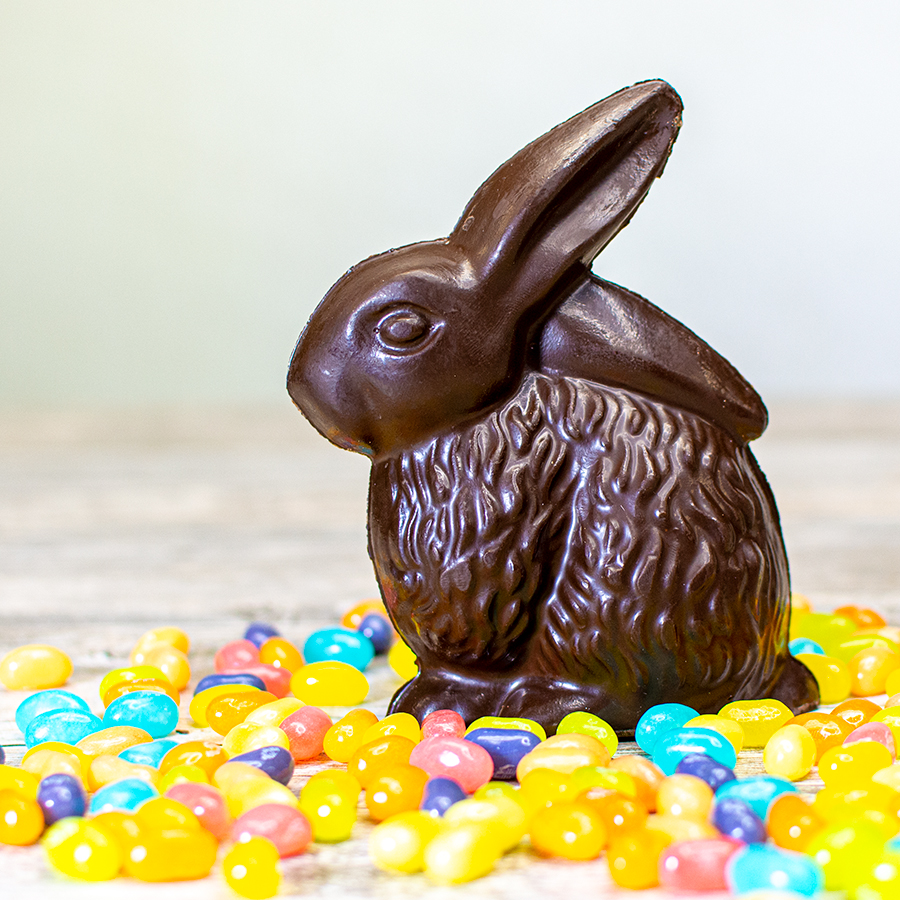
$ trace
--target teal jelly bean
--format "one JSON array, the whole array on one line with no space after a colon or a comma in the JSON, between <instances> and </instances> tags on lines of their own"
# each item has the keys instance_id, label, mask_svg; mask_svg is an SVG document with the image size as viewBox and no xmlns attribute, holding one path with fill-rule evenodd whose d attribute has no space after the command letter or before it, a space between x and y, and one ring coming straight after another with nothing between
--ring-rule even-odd
<instances>
[{"instance_id":1,"label":"teal jelly bean","mask_svg":"<svg viewBox=\"0 0 900 900\"><path fill-rule=\"evenodd\" d=\"M153 786L139 778L126 778L101 787L92 797L90 805L90 813L94 815L113 810L130 812L136 809L143 803L160 795Z\"/></svg>"},{"instance_id":2,"label":"teal jelly bean","mask_svg":"<svg viewBox=\"0 0 900 900\"><path fill-rule=\"evenodd\" d=\"M123 750L118 754L120 758L132 763L159 768L162 759L167 752L178 745L178 741L170 739L157 739L150 742L134 745Z\"/></svg>"},{"instance_id":3,"label":"teal jelly bean","mask_svg":"<svg viewBox=\"0 0 900 900\"><path fill-rule=\"evenodd\" d=\"M678 764L683 757L691 753L704 753L721 764L733 769L737 761L734 746L718 732L711 729L690 727L692 728L675 728L665 731L654 743L651 755L652 760L667 776L674 774Z\"/></svg>"},{"instance_id":4,"label":"teal jelly bean","mask_svg":"<svg viewBox=\"0 0 900 900\"><path fill-rule=\"evenodd\" d=\"M679 728L698 715L697 711L685 705L677 703L666 703L656 705L647 710L641 717L637 724L635 731L635 739L641 749L648 753L652 753L654 744L663 733L672 729Z\"/></svg>"},{"instance_id":5,"label":"teal jelly bean","mask_svg":"<svg viewBox=\"0 0 900 900\"><path fill-rule=\"evenodd\" d=\"M752 776L729 782L719 787L715 794L717 800L727 797L737 798L747 803L760 818L765 822L770 805L781 795L787 793L798 793L797 787L787 779L776 776Z\"/></svg>"},{"instance_id":6,"label":"teal jelly bean","mask_svg":"<svg viewBox=\"0 0 900 900\"><path fill-rule=\"evenodd\" d=\"M348 664L363 672L375 655L375 649L371 640L359 632L343 628L326 628L317 631L310 635L303 647L303 656L306 663L334 660Z\"/></svg>"},{"instance_id":7,"label":"teal jelly bean","mask_svg":"<svg viewBox=\"0 0 900 900\"><path fill-rule=\"evenodd\" d=\"M50 689L40 691L28 697L20 703L16 710L15 717L16 725L24 735L31 721L37 716L45 712L63 709L74 709L89 713L90 709L86 701L71 692L59 689Z\"/></svg>"},{"instance_id":8,"label":"teal jelly bean","mask_svg":"<svg viewBox=\"0 0 900 900\"><path fill-rule=\"evenodd\" d=\"M789 650L792 655L796 655L800 653L812 653L820 655L825 655L823 648L815 641L811 639L803 637L799 637L789 641Z\"/></svg>"},{"instance_id":9,"label":"teal jelly bean","mask_svg":"<svg viewBox=\"0 0 900 900\"><path fill-rule=\"evenodd\" d=\"M165 737L173 732L178 722L178 706L166 693L150 691L135 691L124 694L113 700L107 708L103 718L103 727L122 726L130 726L140 728L146 731L154 738Z\"/></svg>"},{"instance_id":10,"label":"teal jelly bean","mask_svg":"<svg viewBox=\"0 0 900 900\"><path fill-rule=\"evenodd\" d=\"M75 744L83 738L103 728L103 722L95 715L80 709L58 709L47 711L32 718L25 732L25 743L28 748L49 741L56 741L69 744Z\"/></svg>"},{"instance_id":11,"label":"teal jelly bean","mask_svg":"<svg viewBox=\"0 0 900 900\"><path fill-rule=\"evenodd\" d=\"M741 895L756 891L776 890L795 895L812 897L821 890L823 883L822 871L813 859L803 854L786 851L764 844L751 844L736 852L726 865L726 882L732 894Z\"/></svg>"}]
</instances>

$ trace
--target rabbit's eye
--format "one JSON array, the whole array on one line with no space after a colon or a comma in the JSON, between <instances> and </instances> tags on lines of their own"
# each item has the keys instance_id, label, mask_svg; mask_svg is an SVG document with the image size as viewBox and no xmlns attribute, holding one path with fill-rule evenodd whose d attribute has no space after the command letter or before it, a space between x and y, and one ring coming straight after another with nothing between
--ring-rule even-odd
<instances>
[{"instance_id":1,"label":"rabbit's eye","mask_svg":"<svg viewBox=\"0 0 900 900\"><path fill-rule=\"evenodd\" d=\"M378 335L385 344L392 347L402 348L414 343L427 334L429 329L428 321L422 314L414 310L405 309L392 311L382 318L377 329Z\"/></svg>"}]
</instances>

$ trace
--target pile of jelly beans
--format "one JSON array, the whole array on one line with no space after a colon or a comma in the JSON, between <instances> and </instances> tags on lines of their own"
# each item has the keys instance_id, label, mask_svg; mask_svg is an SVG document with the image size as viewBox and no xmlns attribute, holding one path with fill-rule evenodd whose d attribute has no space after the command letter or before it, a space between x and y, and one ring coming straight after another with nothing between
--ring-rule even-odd
<instances>
[{"instance_id":1,"label":"pile of jelly beans","mask_svg":"<svg viewBox=\"0 0 900 900\"><path fill-rule=\"evenodd\" d=\"M812 896L821 891L844 891L851 900L900 898L900 765L895 760L900 727L900 633L872 611L849 606L826 616L795 595L790 650L815 672L827 709L796 716L778 700L737 701L708 716L675 702L649 708L636 727L637 752L622 753L613 728L591 712L570 712L551 736L528 718L486 717L466 724L454 710L437 710L420 721L402 712L380 718L364 706L369 688L365 672L375 658L384 654L400 679L416 674L415 658L394 633L379 601L366 601L346 613L339 627L315 631L300 648L258 621L215 654L215 672L198 680L190 701L181 696L192 680L188 638L179 628L158 628L139 638L128 665L108 673L99 684L99 705L63 688L73 669L64 653L41 644L17 648L0 661L0 680L10 690L32 690L15 711L26 749L20 767L0 764L0 842L22 846L41 841L50 866L71 877L95 882L123 876L154 882L204 878L220 863L222 877L240 896L265 898L278 893L281 860L303 853L311 843L345 842L368 819L370 859L381 870L401 874L423 873L434 885L458 884L486 875L514 849L546 858L604 862L612 881L620 887ZM737 776L738 759L750 749L766 774ZM796 784L816 772L825 786L810 798ZM316 770L297 793L305 767ZM179 716L186 707L193 729Z\"/></svg>"}]
</instances>

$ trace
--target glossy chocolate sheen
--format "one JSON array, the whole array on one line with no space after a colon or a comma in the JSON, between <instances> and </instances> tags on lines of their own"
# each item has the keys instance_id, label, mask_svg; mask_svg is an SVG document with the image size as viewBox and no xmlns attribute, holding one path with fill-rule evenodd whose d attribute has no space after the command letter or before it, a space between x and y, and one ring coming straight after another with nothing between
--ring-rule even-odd
<instances>
[{"instance_id":1,"label":"glossy chocolate sheen","mask_svg":"<svg viewBox=\"0 0 900 900\"><path fill-rule=\"evenodd\" d=\"M789 576L777 508L748 445L766 427L767 411L755 391L727 361L684 326L638 295L594 277L589 268L596 255L629 220L668 158L680 124L681 99L665 81L650 81L622 90L554 128L508 160L478 189L449 237L392 250L361 262L336 283L313 314L297 345L288 376L289 394L314 426L336 445L370 455L369 548L384 599L396 628L419 658L419 674L398 691L389 709L423 717L434 709L451 708L470 721L482 715L529 716L551 730L572 710L588 710L606 719L620 734L630 734L643 711L658 702L679 701L707 714L736 698L777 697L798 713L818 704L818 686L808 670L788 654Z\"/></svg>"}]
</instances>

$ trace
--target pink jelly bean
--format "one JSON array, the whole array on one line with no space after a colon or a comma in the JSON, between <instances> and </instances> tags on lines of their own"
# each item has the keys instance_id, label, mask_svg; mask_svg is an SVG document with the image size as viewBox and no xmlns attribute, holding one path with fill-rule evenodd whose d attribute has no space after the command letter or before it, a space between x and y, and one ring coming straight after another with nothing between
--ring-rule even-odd
<instances>
[{"instance_id":1,"label":"pink jelly bean","mask_svg":"<svg viewBox=\"0 0 900 900\"><path fill-rule=\"evenodd\" d=\"M262 679L266 686L266 690L280 699L288 696L290 689L291 672L283 668L257 662L256 664L225 669L221 674L234 674L241 673L252 674Z\"/></svg>"},{"instance_id":2,"label":"pink jelly bean","mask_svg":"<svg viewBox=\"0 0 900 900\"><path fill-rule=\"evenodd\" d=\"M288 716L278 725L287 735L289 742L289 748L295 762L311 759L317 756L323 752L323 742L326 733L333 723L330 717L320 708L313 706L304 706Z\"/></svg>"},{"instance_id":3,"label":"pink jelly bean","mask_svg":"<svg viewBox=\"0 0 900 900\"><path fill-rule=\"evenodd\" d=\"M727 890L725 871L727 861L743 845L735 841L725 839L712 838L689 841L677 842L666 848L659 860L659 878L661 886L670 890L706 891Z\"/></svg>"},{"instance_id":4,"label":"pink jelly bean","mask_svg":"<svg viewBox=\"0 0 900 900\"><path fill-rule=\"evenodd\" d=\"M173 785L166 791L165 796L182 804L191 810L198 818L202 826L221 841L227 839L231 833L232 821L223 794L215 786L194 782L184 782Z\"/></svg>"},{"instance_id":5,"label":"pink jelly bean","mask_svg":"<svg viewBox=\"0 0 900 900\"><path fill-rule=\"evenodd\" d=\"M440 735L424 739L415 746L410 757L410 764L422 769L432 777L444 777L454 779L467 793L471 793L491 779L494 769L493 761L489 753L479 745L454 736Z\"/></svg>"},{"instance_id":6,"label":"pink jelly bean","mask_svg":"<svg viewBox=\"0 0 900 900\"><path fill-rule=\"evenodd\" d=\"M429 713L422 722L421 730L423 738L439 736L451 736L460 738L464 736L466 728L465 722L457 712L447 709L441 709Z\"/></svg>"},{"instance_id":7,"label":"pink jelly bean","mask_svg":"<svg viewBox=\"0 0 900 900\"><path fill-rule=\"evenodd\" d=\"M221 647L215 655L214 662L216 673L222 673L238 670L244 667L259 664L259 648L249 640L241 639L232 641Z\"/></svg>"},{"instance_id":8,"label":"pink jelly bean","mask_svg":"<svg viewBox=\"0 0 900 900\"><path fill-rule=\"evenodd\" d=\"M254 836L260 836L268 839L274 843L282 858L300 854L307 848L312 836L310 823L304 814L297 809L282 804L268 803L253 808L241 815L234 823L232 830L232 838L237 842L243 842Z\"/></svg>"},{"instance_id":9,"label":"pink jelly bean","mask_svg":"<svg viewBox=\"0 0 900 900\"><path fill-rule=\"evenodd\" d=\"M894 737L890 727L883 723L867 722L855 729L843 740L843 746L848 746L852 744L867 741L880 743L887 747L893 757L896 758L896 750Z\"/></svg>"}]
</instances>

